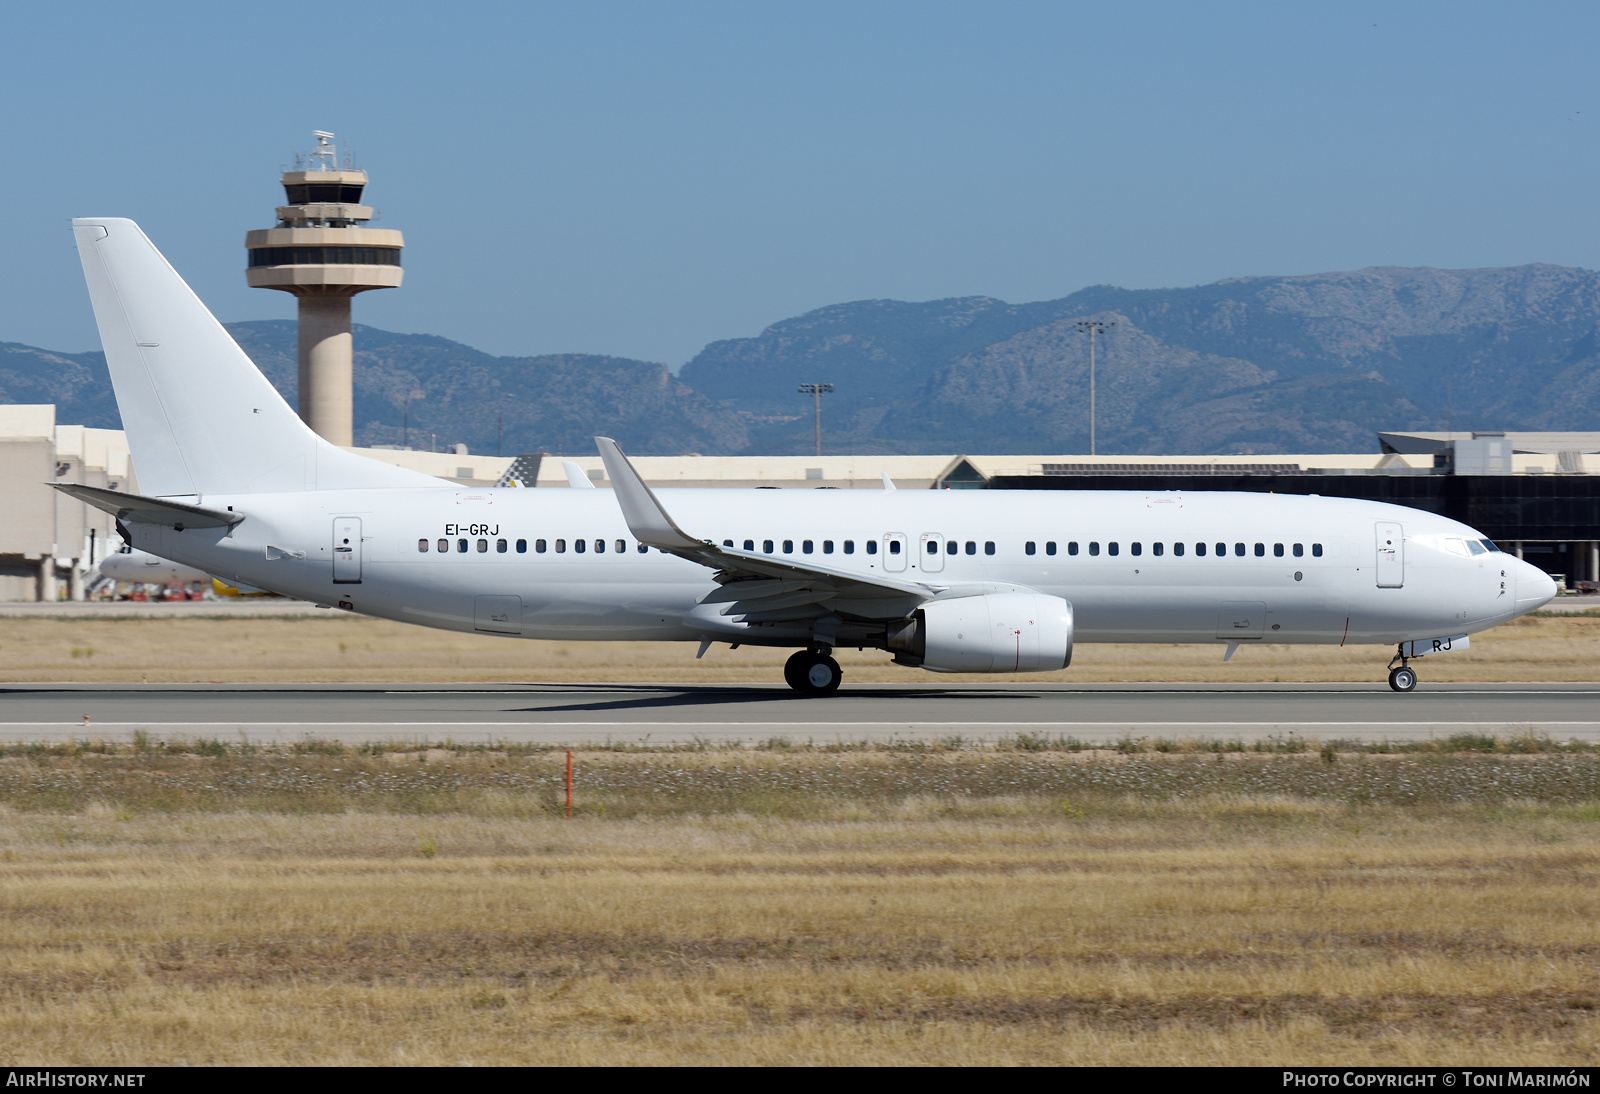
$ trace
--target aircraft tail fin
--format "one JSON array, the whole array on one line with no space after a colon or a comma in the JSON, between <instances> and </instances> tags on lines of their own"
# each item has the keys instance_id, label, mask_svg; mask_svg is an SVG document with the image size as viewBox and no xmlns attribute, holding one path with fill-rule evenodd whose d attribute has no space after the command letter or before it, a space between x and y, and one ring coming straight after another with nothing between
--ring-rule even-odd
<instances>
[{"instance_id":1,"label":"aircraft tail fin","mask_svg":"<svg viewBox=\"0 0 1600 1094\"><path fill-rule=\"evenodd\" d=\"M310 431L133 221L119 218L74 219L74 232L103 346L141 490L154 497L194 497L217 494L430 486L440 485L433 477L374 461L332 445Z\"/></svg>"}]
</instances>

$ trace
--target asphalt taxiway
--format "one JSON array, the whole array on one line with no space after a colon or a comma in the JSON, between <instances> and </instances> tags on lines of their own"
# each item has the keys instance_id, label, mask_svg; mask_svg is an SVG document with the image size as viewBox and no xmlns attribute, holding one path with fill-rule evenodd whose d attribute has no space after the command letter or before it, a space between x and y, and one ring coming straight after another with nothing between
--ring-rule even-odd
<instances>
[{"instance_id":1,"label":"asphalt taxiway","mask_svg":"<svg viewBox=\"0 0 1600 1094\"><path fill-rule=\"evenodd\" d=\"M1286 735L1401 741L1470 731L1508 735L1531 732L1600 743L1600 684L1426 684L1405 695L1379 683L1351 684L849 685L831 698L801 698L781 685L559 684L498 685L418 684L219 685L21 684L0 686L0 742L123 739L140 730L154 737L289 742L311 738L343 741L508 742L590 745L612 742L759 742L780 736L796 743L954 737L976 742L1023 733L1070 735L1089 742L1122 737L1255 739Z\"/></svg>"}]
</instances>

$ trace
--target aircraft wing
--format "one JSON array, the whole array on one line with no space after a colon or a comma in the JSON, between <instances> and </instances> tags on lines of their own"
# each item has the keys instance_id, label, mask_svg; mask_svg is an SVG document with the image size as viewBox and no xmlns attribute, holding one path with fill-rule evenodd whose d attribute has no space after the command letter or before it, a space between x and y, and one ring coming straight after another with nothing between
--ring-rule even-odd
<instances>
[{"instance_id":1,"label":"aircraft wing","mask_svg":"<svg viewBox=\"0 0 1600 1094\"><path fill-rule=\"evenodd\" d=\"M642 543L711 568L720 587L701 599L703 605L729 605L720 613L752 623L797 621L834 614L876 620L902 618L922 602L950 590L948 585L898 579L882 574L869 575L796 560L746 552L690 536L675 522L612 439L595 438L630 532Z\"/></svg>"},{"instance_id":2,"label":"aircraft wing","mask_svg":"<svg viewBox=\"0 0 1600 1094\"><path fill-rule=\"evenodd\" d=\"M244 515L231 511L221 511L157 498L153 498L97 487L60 482L50 484L57 490L111 514L119 520L161 525L182 531L186 528L228 527L245 519Z\"/></svg>"}]
</instances>

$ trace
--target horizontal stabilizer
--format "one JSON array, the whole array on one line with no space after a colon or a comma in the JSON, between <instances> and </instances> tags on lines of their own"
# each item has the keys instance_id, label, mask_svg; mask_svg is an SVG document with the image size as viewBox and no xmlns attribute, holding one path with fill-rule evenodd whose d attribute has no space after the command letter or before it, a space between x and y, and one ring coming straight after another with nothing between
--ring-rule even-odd
<instances>
[{"instance_id":1,"label":"horizontal stabilizer","mask_svg":"<svg viewBox=\"0 0 1600 1094\"><path fill-rule=\"evenodd\" d=\"M245 519L243 514L230 511L222 511L101 488L69 483L51 483L57 490L113 515L118 520L172 527L180 531L189 528L229 527Z\"/></svg>"}]
</instances>

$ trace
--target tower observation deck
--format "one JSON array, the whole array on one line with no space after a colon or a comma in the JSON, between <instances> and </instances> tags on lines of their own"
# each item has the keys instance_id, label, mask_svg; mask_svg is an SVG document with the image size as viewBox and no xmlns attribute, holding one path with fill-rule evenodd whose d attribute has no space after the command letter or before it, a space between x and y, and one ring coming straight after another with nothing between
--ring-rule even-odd
<instances>
[{"instance_id":1,"label":"tower observation deck","mask_svg":"<svg viewBox=\"0 0 1600 1094\"><path fill-rule=\"evenodd\" d=\"M401 286L403 273L400 262L403 240L401 231L365 227L375 211L361 202L368 179L366 172L340 163L329 132L315 131L317 147L281 177L287 204L276 208L277 227L247 232L248 285L293 293L298 299L298 414L315 432L336 445L352 445L352 374L351 297L363 291Z\"/></svg>"}]
</instances>

